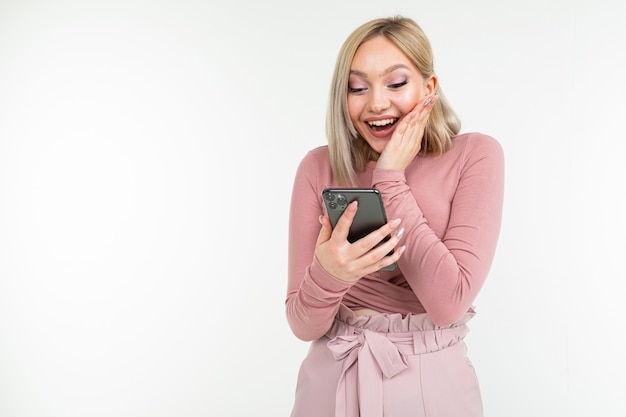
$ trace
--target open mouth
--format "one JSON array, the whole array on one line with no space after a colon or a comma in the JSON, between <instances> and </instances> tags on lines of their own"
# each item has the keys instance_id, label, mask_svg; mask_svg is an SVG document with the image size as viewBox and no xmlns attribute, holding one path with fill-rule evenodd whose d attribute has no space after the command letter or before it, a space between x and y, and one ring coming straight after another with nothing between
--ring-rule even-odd
<instances>
[{"instance_id":1,"label":"open mouth","mask_svg":"<svg viewBox=\"0 0 626 417\"><path fill-rule=\"evenodd\" d=\"M388 129L394 125L399 119L397 118L387 118L389 119L384 119L372 121L367 122L371 129L375 131L383 131Z\"/></svg>"}]
</instances>

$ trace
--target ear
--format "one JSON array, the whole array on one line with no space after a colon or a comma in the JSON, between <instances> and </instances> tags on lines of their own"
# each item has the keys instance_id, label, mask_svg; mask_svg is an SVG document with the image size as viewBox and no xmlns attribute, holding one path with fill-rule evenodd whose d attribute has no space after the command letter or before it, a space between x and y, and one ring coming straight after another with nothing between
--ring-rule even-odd
<instances>
[{"instance_id":1,"label":"ear","mask_svg":"<svg viewBox=\"0 0 626 417\"><path fill-rule=\"evenodd\" d=\"M426 80L426 84L425 84L427 95L430 95L435 94L436 90L437 92L438 81L438 77L434 74L427 79Z\"/></svg>"}]
</instances>

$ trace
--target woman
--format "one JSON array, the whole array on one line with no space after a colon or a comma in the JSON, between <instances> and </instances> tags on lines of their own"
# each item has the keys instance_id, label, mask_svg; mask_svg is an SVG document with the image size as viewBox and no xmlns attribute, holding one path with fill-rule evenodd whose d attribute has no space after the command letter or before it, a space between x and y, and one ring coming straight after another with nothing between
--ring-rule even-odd
<instances>
[{"instance_id":1,"label":"woman","mask_svg":"<svg viewBox=\"0 0 626 417\"><path fill-rule=\"evenodd\" d=\"M300 163L295 179L291 204L289 242L289 275L286 308L288 321L296 337L313 342L298 377L293 417L360 416L382 417L431 416L469 417L482 415L482 404L476 375L467 357L463 339L468 330L466 322L474 315L472 304L484 282L494 255L500 227L503 193L503 153L495 139L479 133L459 134L460 122L444 97L434 70L432 51L427 37L413 20L397 17L370 21L356 29L345 42L339 54L333 78L327 120L328 145L311 150ZM348 228L359 206L350 204L333 230L323 208L322 189L335 186L374 187L381 192L389 223L353 244L347 241ZM369 249L389 234L392 238L374 249ZM396 262L394 270L380 270Z\"/></svg>"}]
</instances>

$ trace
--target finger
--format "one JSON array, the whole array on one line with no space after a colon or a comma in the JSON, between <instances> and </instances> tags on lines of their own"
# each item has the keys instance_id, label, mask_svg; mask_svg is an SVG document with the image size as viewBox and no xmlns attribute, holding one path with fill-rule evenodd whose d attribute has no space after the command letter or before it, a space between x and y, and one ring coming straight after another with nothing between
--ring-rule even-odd
<instances>
[{"instance_id":1,"label":"finger","mask_svg":"<svg viewBox=\"0 0 626 417\"><path fill-rule=\"evenodd\" d=\"M355 216L358 208L358 203L356 199L348 205L337 222L334 229L333 233L344 240L346 240L349 234L350 227Z\"/></svg>"},{"instance_id":2,"label":"finger","mask_svg":"<svg viewBox=\"0 0 626 417\"><path fill-rule=\"evenodd\" d=\"M402 229L392 235L392 233L401 224L401 219L395 219L382 226L381 227L355 242L354 241L354 246L363 254L369 253L374 248L380 245L385 247L379 252L382 252L381 256L393 249L398 242L402 234ZM391 237L387 242L382 242L391 235ZM385 248L387 248L385 252Z\"/></svg>"},{"instance_id":3,"label":"finger","mask_svg":"<svg viewBox=\"0 0 626 417\"><path fill-rule=\"evenodd\" d=\"M438 98L437 94L431 94L424 99L422 105L423 108L432 108L436 102Z\"/></svg>"},{"instance_id":4,"label":"finger","mask_svg":"<svg viewBox=\"0 0 626 417\"><path fill-rule=\"evenodd\" d=\"M328 216L322 215L319 218L319 220L321 225L321 229L319 233L317 238L316 247L330 239L332 234L332 227L329 220Z\"/></svg>"},{"instance_id":5,"label":"finger","mask_svg":"<svg viewBox=\"0 0 626 417\"><path fill-rule=\"evenodd\" d=\"M387 235L386 240L380 242L380 244L370 251L369 255L378 268L381 268L380 262L385 262L385 267L398 260L406 248L406 245L401 246L400 248L396 248L402 237L405 229L402 227L395 231L394 231L392 235Z\"/></svg>"},{"instance_id":6,"label":"finger","mask_svg":"<svg viewBox=\"0 0 626 417\"><path fill-rule=\"evenodd\" d=\"M418 124L421 126L425 126L428 119L432 110L433 109L438 97L438 96L434 94L425 98L421 105L419 103L416 107L417 112L415 114L414 120L414 124Z\"/></svg>"},{"instance_id":7,"label":"finger","mask_svg":"<svg viewBox=\"0 0 626 417\"><path fill-rule=\"evenodd\" d=\"M397 262L405 251L406 249L406 245L403 245L393 252L393 254L384 257L375 267L378 270L393 264Z\"/></svg>"},{"instance_id":8,"label":"finger","mask_svg":"<svg viewBox=\"0 0 626 417\"><path fill-rule=\"evenodd\" d=\"M364 269L364 273L367 274L378 271L397 262L406 250L406 245L402 245L402 246L398 248L392 253L383 255L372 262ZM380 249L382 250L382 246Z\"/></svg>"},{"instance_id":9,"label":"finger","mask_svg":"<svg viewBox=\"0 0 626 417\"><path fill-rule=\"evenodd\" d=\"M401 138L403 138L407 132L412 133L418 133L425 127L427 120L437 99L437 96L433 94L428 96L414 107L410 112L403 117L396 130ZM421 127L422 129L417 129L418 132L414 131L416 127Z\"/></svg>"}]
</instances>

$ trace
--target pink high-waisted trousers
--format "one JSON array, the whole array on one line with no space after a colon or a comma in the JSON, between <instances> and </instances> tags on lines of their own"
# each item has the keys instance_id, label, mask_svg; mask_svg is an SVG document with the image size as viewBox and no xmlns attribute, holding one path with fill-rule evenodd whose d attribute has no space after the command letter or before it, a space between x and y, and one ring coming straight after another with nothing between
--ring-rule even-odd
<instances>
[{"instance_id":1,"label":"pink high-waisted trousers","mask_svg":"<svg viewBox=\"0 0 626 417\"><path fill-rule=\"evenodd\" d=\"M291 417L482 417L483 413L480 390L474 369L466 355L466 346L463 340L468 331L467 323L473 314L468 313L464 318L450 327L442 328L434 325L427 314L408 315L404 317L399 314L385 314L355 317L351 310L342 305L332 326L325 336L313 342L299 372L294 405Z\"/></svg>"}]
</instances>

